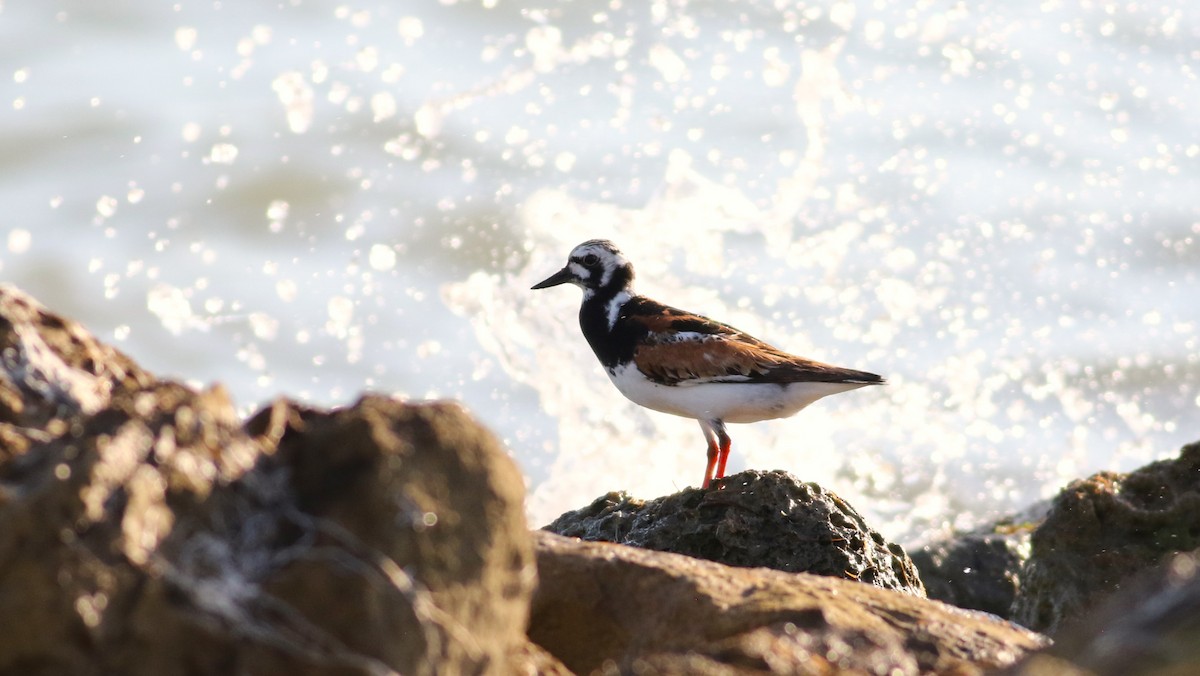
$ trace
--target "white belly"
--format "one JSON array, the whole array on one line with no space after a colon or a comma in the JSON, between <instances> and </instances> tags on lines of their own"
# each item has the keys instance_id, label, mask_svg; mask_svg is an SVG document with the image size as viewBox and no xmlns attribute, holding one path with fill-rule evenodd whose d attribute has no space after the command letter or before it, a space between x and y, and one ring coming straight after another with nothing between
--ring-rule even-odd
<instances>
[{"instance_id":1,"label":"white belly","mask_svg":"<svg viewBox=\"0 0 1200 676\"><path fill-rule=\"evenodd\" d=\"M746 423L791 416L815 401L828 395L863 387L863 383L802 382L785 384L713 383L668 386L650 382L634 365L630 364L608 373L615 386L628 398L638 404L657 411L700 420L720 420L730 423Z\"/></svg>"}]
</instances>

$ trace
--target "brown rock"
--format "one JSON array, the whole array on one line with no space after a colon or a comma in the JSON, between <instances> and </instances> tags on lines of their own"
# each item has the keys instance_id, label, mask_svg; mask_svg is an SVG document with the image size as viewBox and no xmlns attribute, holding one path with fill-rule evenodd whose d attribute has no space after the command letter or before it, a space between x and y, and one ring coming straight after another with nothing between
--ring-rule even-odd
<instances>
[{"instance_id":1,"label":"brown rock","mask_svg":"<svg viewBox=\"0 0 1200 676\"><path fill-rule=\"evenodd\" d=\"M91 415L105 407L114 393L141 389L156 380L120 352L100 342L80 325L50 312L35 300L14 287L0 284L0 423L7 428L0 453L22 452L29 443L13 445L14 437L30 431L40 431L45 436L56 436L62 433L67 420L80 414Z\"/></svg>"},{"instance_id":2,"label":"brown rock","mask_svg":"<svg viewBox=\"0 0 1200 676\"><path fill-rule=\"evenodd\" d=\"M1020 575L1020 589L1015 602L1013 619L1037 630L1054 631L1080 617L1137 572L1153 568L1171 554L1200 548L1200 442L1183 447L1178 458L1156 462L1128 474L1105 472L1070 484L1055 498L1044 523L1033 532L1030 557Z\"/></svg>"},{"instance_id":3,"label":"brown rock","mask_svg":"<svg viewBox=\"0 0 1200 676\"><path fill-rule=\"evenodd\" d=\"M1039 635L996 618L913 596L835 578L762 569L736 568L688 557L606 543L582 542L543 532L535 535L540 584L534 599L529 635L578 674L600 669L606 673L781 674L883 673L902 674L974 674L1010 664L1047 642Z\"/></svg>"},{"instance_id":4,"label":"brown rock","mask_svg":"<svg viewBox=\"0 0 1200 676\"><path fill-rule=\"evenodd\" d=\"M163 555L172 536L195 527L215 486L236 481L251 468L258 452L238 433L232 407L219 391L198 394L177 384L160 383L135 393L113 398L109 406L90 417L72 419L69 432L0 463L0 562L0 617L11 618L11 631L0 632L0 670L15 668L77 674L133 672L119 653L136 656L127 646L145 595L164 591L163 581L178 572L179 562Z\"/></svg>"},{"instance_id":5,"label":"brown rock","mask_svg":"<svg viewBox=\"0 0 1200 676\"><path fill-rule=\"evenodd\" d=\"M531 666L549 671L555 662L530 647L523 633L534 576L531 546L523 515L521 476L494 438L453 404L409 405L381 397L366 397L351 408L329 412L278 402L243 426L220 389L199 393L179 384L156 381L119 354L10 289L0 288L0 340L5 340L0 379L0 570L0 673L93 675L364 674L502 673Z\"/></svg>"},{"instance_id":6,"label":"brown rock","mask_svg":"<svg viewBox=\"0 0 1200 676\"><path fill-rule=\"evenodd\" d=\"M623 493L610 493L579 510L563 514L544 529L564 536L610 542L687 555L734 566L765 567L791 572L805 572L853 580L922 596L926 594L915 567L900 545L886 541L845 501L815 483L803 483L787 472L749 470L722 479L711 489L688 488L674 494L651 500L640 500Z\"/></svg>"},{"instance_id":7,"label":"brown rock","mask_svg":"<svg viewBox=\"0 0 1200 676\"><path fill-rule=\"evenodd\" d=\"M321 561L298 560L273 574L263 587L267 593L285 600L315 625L325 626L343 644L361 650L382 645L403 674L441 673L445 670L498 671L522 641L536 571L523 514L524 481L492 436L455 404L408 405L388 398L370 396L349 409L327 413L295 408L286 413L287 425L278 448L291 470L290 482L298 506L312 528L313 548L342 548L396 588L389 594L381 594L379 581Z\"/></svg>"},{"instance_id":8,"label":"brown rock","mask_svg":"<svg viewBox=\"0 0 1200 676\"><path fill-rule=\"evenodd\" d=\"M517 676L574 676L574 674L554 656L540 646L530 641L526 641L525 643L517 647L510 657L507 673Z\"/></svg>"}]
</instances>

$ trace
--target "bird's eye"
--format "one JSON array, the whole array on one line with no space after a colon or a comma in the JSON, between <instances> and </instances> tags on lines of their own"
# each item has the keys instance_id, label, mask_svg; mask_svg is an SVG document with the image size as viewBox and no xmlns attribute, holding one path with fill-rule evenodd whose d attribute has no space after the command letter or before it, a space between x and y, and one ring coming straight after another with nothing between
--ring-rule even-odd
<instances>
[{"instance_id":1,"label":"bird's eye","mask_svg":"<svg viewBox=\"0 0 1200 676\"><path fill-rule=\"evenodd\" d=\"M592 266L598 263L599 259L597 255L593 254L588 254L581 260L585 266Z\"/></svg>"}]
</instances>

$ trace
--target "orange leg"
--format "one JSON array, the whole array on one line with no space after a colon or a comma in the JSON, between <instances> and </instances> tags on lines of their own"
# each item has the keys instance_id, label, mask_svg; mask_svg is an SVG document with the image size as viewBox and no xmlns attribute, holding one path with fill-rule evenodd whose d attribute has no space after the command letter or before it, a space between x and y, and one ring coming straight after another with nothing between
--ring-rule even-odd
<instances>
[{"instance_id":1,"label":"orange leg","mask_svg":"<svg viewBox=\"0 0 1200 676\"><path fill-rule=\"evenodd\" d=\"M724 477L725 466L730 450L730 440L725 431L723 422L719 420L708 421L700 420L700 425L705 435L708 444L707 453L707 463L702 488L707 489L715 477L717 479Z\"/></svg>"},{"instance_id":2,"label":"orange leg","mask_svg":"<svg viewBox=\"0 0 1200 676\"><path fill-rule=\"evenodd\" d=\"M718 462L714 479L724 478L726 465L731 449L731 439L727 434L723 423L719 421L715 427L718 436L719 444L719 449Z\"/></svg>"},{"instance_id":3,"label":"orange leg","mask_svg":"<svg viewBox=\"0 0 1200 676\"><path fill-rule=\"evenodd\" d=\"M714 475L714 469L717 464L719 456L719 449L715 439L709 439L707 455L707 463L703 482L701 488L707 489L710 485Z\"/></svg>"}]
</instances>

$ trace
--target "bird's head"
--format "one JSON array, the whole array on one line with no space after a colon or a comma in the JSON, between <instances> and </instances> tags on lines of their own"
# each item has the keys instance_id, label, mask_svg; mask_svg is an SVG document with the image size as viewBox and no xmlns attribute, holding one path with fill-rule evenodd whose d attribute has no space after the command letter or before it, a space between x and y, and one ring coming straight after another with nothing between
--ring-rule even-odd
<instances>
[{"instance_id":1,"label":"bird's head","mask_svg":"<svg viewBox=\"0 0 1200 676\"><path fill-rule=\"evenodd\" d=\"M570 254L566 265L560 270L541 282L534 285L531 289L541 289L568 283L575 284L583 289L586 297L602 291L618 292L627 289L631 286L634 275L632 266L612 242L605 240L589 240L575 247Z\"/></svg>"}]
</instances>

